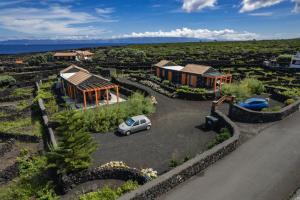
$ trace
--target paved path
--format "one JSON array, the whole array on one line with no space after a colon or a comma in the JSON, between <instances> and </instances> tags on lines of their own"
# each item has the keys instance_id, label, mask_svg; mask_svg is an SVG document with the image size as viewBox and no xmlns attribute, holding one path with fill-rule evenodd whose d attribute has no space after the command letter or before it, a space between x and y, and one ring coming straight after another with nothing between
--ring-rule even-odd
<instances>
[{"instance_id":1,"label":"paved path","mask_svg":"<svg viewBox=\"0 0 300 200\"><path fill-rule=\"evenodd\" d=\"M300 183L300 112L298 112L264 130L260 134L243 144L234 152L210 167L201 174L182 184L161 198L167 200L251 200L283 200L288 199L289 195L296 190Z\"/></svg>"}]
</instances>

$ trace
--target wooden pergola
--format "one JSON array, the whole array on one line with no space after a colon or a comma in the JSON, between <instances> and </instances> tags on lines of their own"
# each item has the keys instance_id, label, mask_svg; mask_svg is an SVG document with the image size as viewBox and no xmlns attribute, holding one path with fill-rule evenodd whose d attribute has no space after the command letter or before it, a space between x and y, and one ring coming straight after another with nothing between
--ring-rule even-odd
<instances>
[{"instance_id":1,"label":"wooden pergola","mask_svg":"<svg viewBox=\"0 0 300 200\"><path fill-rule=\"evenodd\" d=\"M217 92L217 84L219 80L219 91L221 91L222 87L222 83L231 83L232 81L232 75L230 74L218 75L214 75L204 74L204 76L206 79L206 85L212 87L213 87L214 92Z\"/></svg>"},{"instance_id":2,"label":"wooden pergola","mask_svg":"<svg viewBox=\"0 0 300 200\"><path fill-rule=\"evenodd\" d=\"M74 74L74 75L67 79L63 79L62 81L63 89L70 98L75 100L75 105L78 100L82 100L83 102L83 107L86 108L87 106L87 101L88 99L90 103L93 103L93 99L95 99L95 105L99 107L99 100L101 100L101 95L103 91L103 93L107 104L109 104L110 96L109 92L112 88L116 90L117 104L119 101L119 86L110 82L107 80L95 75L81 71L79 71Z\"/></svg>"}]
</instances>

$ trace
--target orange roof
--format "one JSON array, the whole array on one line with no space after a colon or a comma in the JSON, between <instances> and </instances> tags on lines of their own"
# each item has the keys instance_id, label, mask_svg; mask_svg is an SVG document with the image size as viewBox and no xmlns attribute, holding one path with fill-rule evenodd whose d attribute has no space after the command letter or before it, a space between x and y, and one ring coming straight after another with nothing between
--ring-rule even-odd
<instances>
[{"instance_id":1,"label":"orange roof","mask_svg":"<svg viewBox=\"0 0 300 200\"><path fill-rule=\"evenodd\" d=\"M180 71L188 73L199 74L201 75L205 73L210 69L213 67L208 66L193 64L189 64L187 65Z\"/></svg>"},{"instance_id":2,"label":"orange roof","mask_svg":"<svg viewBox=\"0 0 300 200\"><path fill-rule=\"evenodd\" d=\"M95 54L93 53L92 53L89 51L76 51L76 53L81 54L85 56L90 56Z\"/></svg>"},{"instance_id":3,"label":"orange roof","mask_svg":"<svg viewBox=\"0 0 300 200\"><path fill-rule=\"evenodd\" d=\"M58 52L54 54L54 57L71 57L72 55L72 57L77 55L77 53L75 52Z\"/></svg>"},{"instance_id":4,"label":"orange roof","mask_svg":"<svg viewBox=\"0 0 300 200\"><path fill-rule=\"evenodd\" d=\"M177 64L171 61L167 60L161 60L161 61L155 64L154 66L160 67L169 66L177 66Z\"/></svg>"},{"instance_id":5,"label":"orange roof","mask_svg":"<svg viewBox=\"0 0 300 200\"><path fill-rule=\"evenodd\" d=\"M88 73L89 73L89 71L83 68L77 66L73 64L68 67L60 71L60 73L67 73L68 71L73 69L74 68L78 70L78 71L82 71Z\"/></svg>"},{"instance_id":6,"label":"orange roof","mask_svg":"<svg viewBox=\"0 0 300 200\"><path fill-rule=\"evenodd\" d=\"M67 80L74 85L78 85L92 76L91 74L81 71L80 71L78 72L77 72L69 78Z\"/></svg>"}]
</instances>

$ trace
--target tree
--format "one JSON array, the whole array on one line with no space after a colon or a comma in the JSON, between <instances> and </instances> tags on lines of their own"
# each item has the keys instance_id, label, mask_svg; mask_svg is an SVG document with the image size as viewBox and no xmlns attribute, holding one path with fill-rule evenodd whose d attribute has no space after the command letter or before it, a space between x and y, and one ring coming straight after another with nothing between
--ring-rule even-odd
<instances>
[{"instance_id":1,"label":"tree","mask_svg":"<svg viewBox=\"0 0 300 200\"><path fill-rule=\"evenodd\" d=\"M75 111L69 111L61 115L58 119L59 123L64 125L57 129L57 133L60 138L59 142L58 147L47 153L47 157L49 165L49 167L55 168L60 174L69 173L80 170L88 168L90 165L92 160L90 155L96 150L97 146L90 134L82 127L82 118L80 114Z\"/></svg>"}]
</instances>

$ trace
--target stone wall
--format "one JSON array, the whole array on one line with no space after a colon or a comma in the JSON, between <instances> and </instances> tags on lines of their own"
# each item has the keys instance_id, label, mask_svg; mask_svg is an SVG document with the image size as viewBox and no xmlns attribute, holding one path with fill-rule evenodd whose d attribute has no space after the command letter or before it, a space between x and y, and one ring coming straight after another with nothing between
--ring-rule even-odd
<instances>
[{"instance_id":1,"label":"stone wall","mask_svg":"<svg viewBox=\"0 0 300 200\"><path fill-rule=\"evenodd\" d=\"M54 132L49 122L49 117L48 119L46 108L45 108L43 100L41 98L39 99L38 100L38 106L40 110L42 117L42 123L46 131L45 130L46 136L45 140L46 139L45 143L49 145L47 146L56 147L57 145L57 143ZM36 83L36 88L38 92L39 89L39 85L37 81Z\"/></svg>"},{"instance_id":2,"label":"stone wall","mask_svg":"<svg viewBox=\"0 0 300 200\"><path fill-rule=\"evenodd\" d=\"M1 171L0 172L0 183L5 183L13 179L18 176L19 171L19 167L18 162L15 162L13 165L9 166L3 170Z\"/></svg>"},{"instance_id":3,"label":"stone wall","mask_svg":"<svg viewBox=\"0 0 300 200\"><path fill-rule=\"evenodd\" d=\"M121 197L120 200L134 200L155 199L161 195L166 193L172 189L205 169L237 148L239 143L240 135L239 129L237 127L229 118L219 111L215 111L212 115L219 118L221 125L225 125L227 127L232 130L233 136L227 140L222 143L203 153L198 155L192 159L188 161L168 172L160 176L152 181L147 183L136 190Z\"/></svg>"},{"instance_id":4,"label":"stone wall","mask_svg":"<svg viewBox=\"0 0 300 200\"><path fill-rule=\"evenodd\" d=\"M15 140L14 139L10 139L6 141L5 142L5 143L1 145L0 146L0 157L1 157L5 154L11 151L15 143Z\"/></svg>"},{"instance_id":5,"label":"stone wall","mask_svg":"<svg viewBox=\"0 0 300 200\"><path fill-rule=\"evenodd\" d=\"M18 134L6 133L0 132L0 139L6 140L10 139L14 139L19 141L26 142L36 143L40 142L40 138L37 136L26 135Z\"/></svg>"},{"instance_id":6,"label":"stone wall","mask_svg":"<svg viewBox=\"0 0 300 200\"><path fill-rule=\"evenodd\" d=\"M67 175L65 175L59 179L60 183L59 182L60 187L59 188L63 191L61 192L66 193L72 189L76 185L90 181L104 179L115 179L127 181L128 180L134 180L138 182L139 184L143 184L147 182L147 177L144 176L139 170L131 168L96 168L92 169L89 169L81 171L80 172Z\"/></svg>"},{"instance_id":7,"label":"stone wall","mask_svg":"<svg viewBox=\"0 0 300 200\"><path fill-rule=\"evenodd\" d=\"M283 119L289 115L299 110L300 100L297 100L296 102L283 108L279 111L275 112L269 112L255 111L244 108L236 104L230 104L229 111L229 116L232 120L240 122L249 123L262 123L278 121Z\"/></svg>"}]
</instances>

